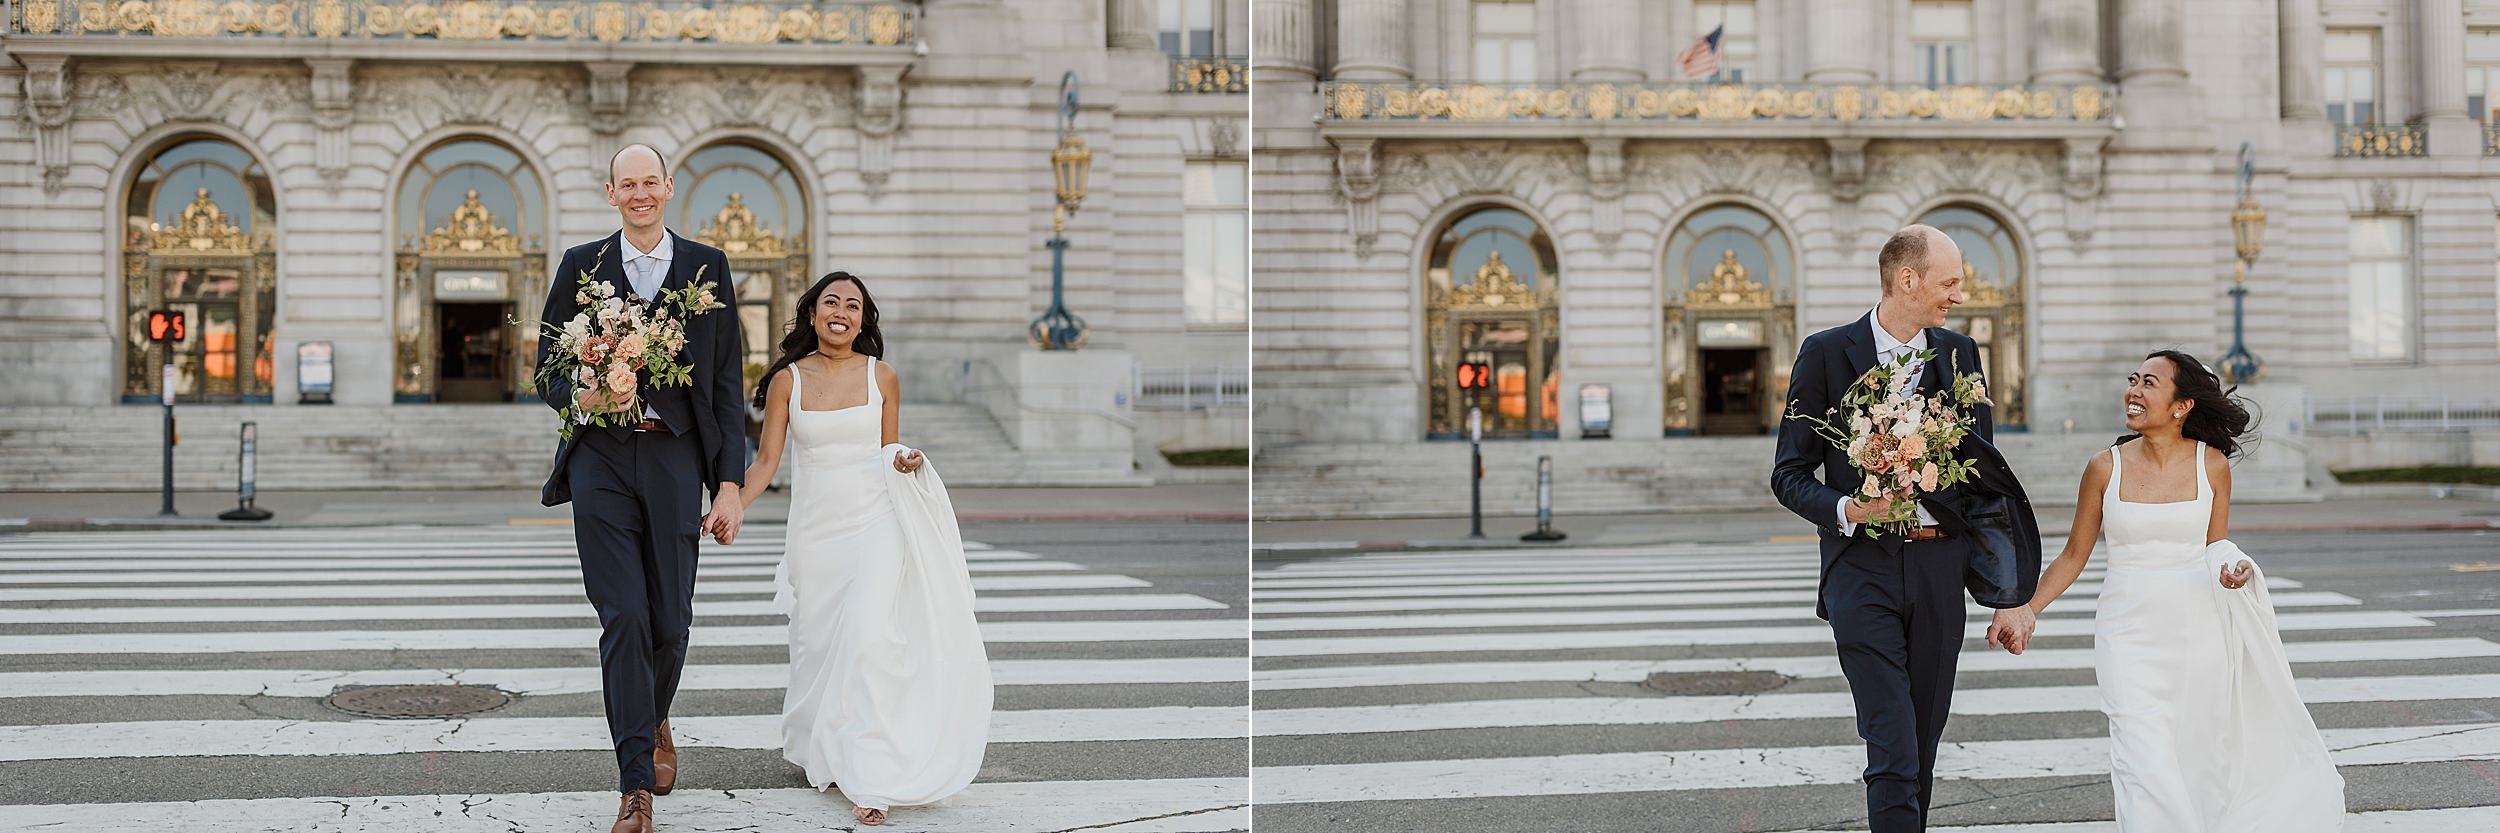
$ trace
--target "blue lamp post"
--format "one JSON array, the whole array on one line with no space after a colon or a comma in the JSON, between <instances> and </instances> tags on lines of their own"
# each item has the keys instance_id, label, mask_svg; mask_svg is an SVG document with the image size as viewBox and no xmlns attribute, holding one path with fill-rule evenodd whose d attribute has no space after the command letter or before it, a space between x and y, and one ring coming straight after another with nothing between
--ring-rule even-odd
<instances>
[{"instance_id":1,"label":"blue lamp post","mask_svg":"<svg viewBox=\"0 0 2500 833\"><path fill-rule=\"evenodd\" d=\"M1060 140L1050 157L1054 179L1056 203L1053 220L1053 236L1045 243L1052 252L1052 293L1049 309L1029 325L1029 338L1034 345L1045 351L1080 349L1087 339L1087 328L1082 319L1069 312L1064 302L1064 254L1069 244L1064 235L1067 217L1078 209L1084 196L1092 155L1074 129L1079 99L1077 74L1071 70L1063 75L1060 87Z\"/></svg>"},{"instance_id":2,"label":"blue lamp post","mask_svg":"<svg viewBox=\"0 0 2500 833\"><path fill-rule=\"evenodd\" d=\"M2252 146L2245 142L2240 150L2238 180L2239 201L2231 216L2236 252L2234 284L2230 291L2234 304L2234 328L2233 345L2221 362L2220 374L2225 382L2234 385L2258 381L2264 374L2263 363L2246 348L2244 333L2244 303L2247 292L2244 283L2248 268L2261 252L2266 215L2251 193L2254 171Z\"/></svg>"}]
</instances>

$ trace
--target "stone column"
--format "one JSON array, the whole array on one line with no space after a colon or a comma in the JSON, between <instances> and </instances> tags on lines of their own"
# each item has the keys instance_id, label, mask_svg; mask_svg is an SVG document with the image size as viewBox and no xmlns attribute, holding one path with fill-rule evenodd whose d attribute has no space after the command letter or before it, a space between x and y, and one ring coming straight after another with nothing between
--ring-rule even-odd
<instances>
[{"instance_id":1,"label":"stone column","mask_svg":"<svg viewBox=\"0 0 2500 833\"><path fill-rule=\"evenodd\" d=\"M1339 60L1332 73L1336 79L1355 81L1412 81L1412 64L1408 49L1409 27L1408 0L1338 0Z\"/></svg>"},{"instance_id":2,"label":"stone column","mask_svg":"<svg viewBox=\"0 0 2500 833\"><path fill-rule=\"evenodd\" d=\"M1868 83L1877 80L1872 51L1873 0L1836 0L1828 3L1819 3L1808 19L1810 57L1805 79L1809 83ZM1699 31L1695 37L1708 34Z\"/></svg>"},{"instance_id":3,"label":"stone column","mask_svg":"<svg viewBox=\"0 0 2500 833\"><path fill-rule=\"evenodd\" d=\"M1317 76L1313 30L1315 0L1256 0L1251 59L1254 83L1307 84Z\"/></svg>"},{"instance_id":4,"label":"stone column","mask_svg":"<svg viewBox=\"0 0 2500 833\"><path fill-rule=\"evenodd\" d=\"M1639 34L1640 4L1637 0L1581 0L1569 7L1576 16L1580 47L1576 65L1571 70L1572 81L1579 83L1639 83L1647 79L1640 66L1635 35Z\"/></svg>"},{"instance_id":5,"label":"stone column","mask_svg":"<svg viewBox=\"0 0 2500 833\"><path fill-rule=\"evenodd\" d=\"M2416 28L2420 101L2417 106L2425 127L2431 155L2478 157L2482 156L2481 132L2465 110L2464 24L2461 0L2420 0L2413 4Z\"/></svg>"},{"instance_id":6,"label":"stone column","mask_svg":"<svg viewBox=\"0 0 2500 833\"><path fill-rule=\"evenodd\" d=\"M2100 58L2099 15L2095 0L2038 0L2034 13L2033 27L2035 46L2030 82L2035 85L2062 85L2091 83L2105 80Z\"/></svg>"},{"instance_id":7,"label":"stone column","mask_svg":"<svg viewBox=\"0 0 2500 833\"><path fill-rule=\"evenodd\" d=\"M2281 115L2288 119L2323 120L2325 115L2321 84L2323 72L2322 53L2323 30L2318 0L2280 0L2279 22Z\"/></svg>"},{"instance_id":8,"label":"stone column","mask_svg":"<svg viewBox=\"0 0 2500 833\"><path fill-rule=\"evenodd\" d=\"M1108 45L1114 49L1157 49L1158 24L1154 3L1150 0L1109 0L1107 5Z\"/></svg>"},{"instance_id":9,"label":"stone column","mask_svg":"<svg viewBox=\"0 0 2500 833\"><path fill-rule=\"evenodd\" d=\"M2184 58L2185 0L2121 0L2119 81L2130 88L2144 84L2163 85L2183 84L2187 79Z\"/></svg>"}]
</instances>

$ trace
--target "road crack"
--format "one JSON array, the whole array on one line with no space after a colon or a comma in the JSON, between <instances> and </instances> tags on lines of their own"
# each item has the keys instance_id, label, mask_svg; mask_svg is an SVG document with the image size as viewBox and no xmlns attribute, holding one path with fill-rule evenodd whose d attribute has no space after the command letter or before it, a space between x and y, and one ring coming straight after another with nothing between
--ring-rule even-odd
<instances>
[{"instance_id":1,"label":"road crack","mask_svg":"<svg viewBox=\"0 0 2500 833\"><path fill-rule=\"evenodd\" d=\"M1044 833L1073 833L1077 831L1105 829L1140 822L1168 819L1245 808L1249 804L1235 804L1216 807L1196 809L1128 819L1112 822L1048 831Z\"/></svg>"}]
</instances>

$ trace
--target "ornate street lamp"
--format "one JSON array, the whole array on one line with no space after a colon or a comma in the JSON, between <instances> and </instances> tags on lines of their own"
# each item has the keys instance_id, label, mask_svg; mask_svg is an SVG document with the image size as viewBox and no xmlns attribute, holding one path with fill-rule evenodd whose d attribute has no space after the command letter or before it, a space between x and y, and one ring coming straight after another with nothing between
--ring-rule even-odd
<instances>
[{"instance_id":1,"label":"ornate street lamp","mask_svg":"<svg viewBox=\"0 0 2500 833\"><path fill-rule=\"evenodd\" d=\"M1093 155L1073 128L1079 101L1077 74L1071 71L1063 75L1060 87L1060 141L1050 157L1056 196L1053 223L1053 235L1046 244L1053 254L1051 303L1047 311L1029 325L1029 340L1042 350L1075 350L1083 346L1089 335L1084 321L1068 311L1064 302L1064 254L1069 244L1064 235L1067 217L1077 210L1086 194L1086 183Z\"/></svg>"},{"instance_id":2,"label":"ornate street lamp","mask_svg":"<svg viewBox=\"0 0 2500 833\"><path fill-rule=\"evenodd\" d=\"M2244 142L2239 155L2238 190L2240 198L2231 218L2236 254L2234 284L2230 292L2234 302L2234 333L2232 349L2222 358L2220 374L2224 381L2232 385L2258 381L2264 374L2262 362L2246 349L2244 335L2244 302L2247 292L2244 284L2248 269L2261 252L2266 215L2251 193L2254 173L2252 145Z\"/></svg>"}]
</instances>

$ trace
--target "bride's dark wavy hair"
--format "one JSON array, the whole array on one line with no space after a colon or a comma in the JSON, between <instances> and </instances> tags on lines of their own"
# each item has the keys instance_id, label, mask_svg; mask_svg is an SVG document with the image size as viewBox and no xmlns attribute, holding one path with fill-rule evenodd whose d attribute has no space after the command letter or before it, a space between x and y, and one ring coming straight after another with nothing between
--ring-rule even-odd
<instances>
[{"instance_id":1,"label":"bride's dark wavy hair","mask_svg":"<svg viewBox=\"0 0 2500 833\"><path fill-rule=\"evenodd\" d=\"M2235 395L2236 386L2225 390L2216 374L2192 356L2176 350L2156 350L2145 358L2165 358L2177 369L2174 375L2175 399L2194 402L2182 426L2182 433L2187 439L2199 441L2236 459L2246 450L2242 438L2252 438L2257 418L2248 400ZM2118 438L2114 445L2138 438L2141 434L2129 434Z\"/></svg>"},{"instance_id":2,"label":"bride's dark wavy hair","mask_svg":"<svg viewBox=\"0 0 2500 833\"><path fill-rule=\"evenodd\" d=\"M852 349L856 352L881 359L884 351L878 308L869 289L860 278L844 271L834 271L820 278L797 300L795 317L790 329L780 342L779 356L758 382L752 401L756 408L766 408L771 378L800 359L818 350L820 345L810 319L823 294L837 281L848 281L858 288L862 301L862 316Z\"/></svg>"}]
</instances>

